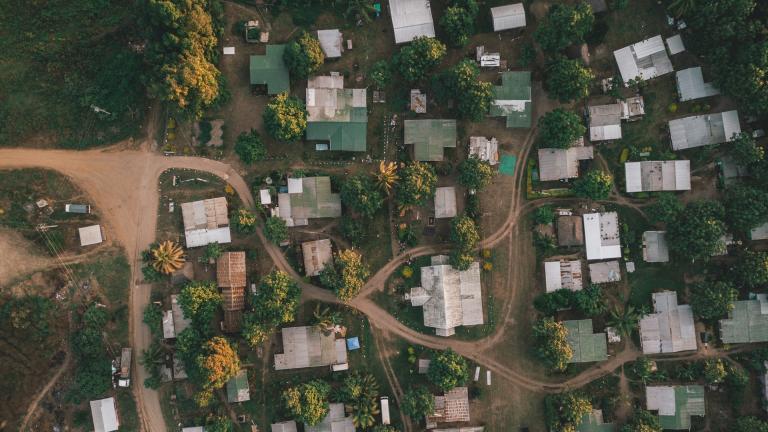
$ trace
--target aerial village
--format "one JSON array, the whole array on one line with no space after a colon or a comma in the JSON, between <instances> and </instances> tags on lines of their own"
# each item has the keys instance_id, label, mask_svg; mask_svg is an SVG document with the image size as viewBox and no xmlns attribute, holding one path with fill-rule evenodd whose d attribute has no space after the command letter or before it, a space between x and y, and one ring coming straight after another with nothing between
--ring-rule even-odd
<instances>
[{"instance_id":1,"label":"aerial village","mask_svg":"<svg viewBox=\"0 0 768 432\"><path fill-rule=\"evenodd\" d=\"M0 26L29 38L31 26L57 28L48 40L6 36L8 71L0 80L9 97L0 101L0 255L0 431L356 432L529 432L768 431L768 138L768 4L755 0L540 0L509 3L505 0L342 0L331 2L292 0L163 0L121 6L113 2L62 0L60 8L0 15ZM64 83L61 93L45 83L21 85L16 74L38 71L41 62ZM49 90L60 105L44 116L34 107Z\"/></svg>"}]
</instances>

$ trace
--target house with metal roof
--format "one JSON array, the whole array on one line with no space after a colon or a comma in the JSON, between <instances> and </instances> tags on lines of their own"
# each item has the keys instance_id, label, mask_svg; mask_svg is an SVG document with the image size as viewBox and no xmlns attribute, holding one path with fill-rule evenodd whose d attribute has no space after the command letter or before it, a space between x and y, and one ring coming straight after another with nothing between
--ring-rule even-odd
<instances>
[{"instance_id":1,"label":"house with metal roof","mask_svg":"<svg viewBox=\"0 0 768 432\"><path fill-rule=\"evenodd\" d=\"M225 244L231 242L231 236L229 224L227 202L225 197L216 197L218 198L208 199L186 203L182 203L181 207L185 234L186 246L189 248L203 246L213 243Z\"/></svg>"},{"instance_id":2,"label":"house with metal roof","mask_svg":"<svg viewBox=\"0 0 768 432\"><path fill-rule=\"evenodd\" d=\"M618 215L616 212L608 212L604 213L588 213L583 215L583 225L587 259L591 261L618 258L622 256L620 237L619 230Z\"/></svg>"},{"instance_id":3,"label":"house with metal roof","mask_svg":"<svg viewBox=\"0 0 768 432\"><path fill-rule=\"evenodd\" d=\"M181 429L181 432L204 432L205 430L203 426L194 426L192 427L185 427Z\"/></svg>"},{"instance_id":4,"label":"house with metal roof","mask_svg":"<svg viewBox=\"0 0 768 432\"><path fill-rule=\"evenodd\" d=\"M95 432L108 432L117 431L119 427L119 421L113 397L103 399L90 401L90 405L93 423Z\"/></svg>"},{"instance_id":5,"label":"house with metal roof","mask_svg":"<svg viewBox=\"0 0 768 432\"><path fill-rule=\"evenodd\" d=\"M168 310L163 312L162 320L163 336L164 339L169 339L176 337L175 327L174 329L173 310Z\"/></svg>"},{"instance_id":6,"label":"house with metal roof","mask_svg":"<svg viewBox=\"0 0 768 432\"><path fill-rule=\"evenodd\" d=\"M749 234L750 240L756 241L759 240L764 240L768 239L768 221L756 227L751 229Z\"/></svg>"},{"instance_id":7,"label":"house with metal roof","mask_svg":"<svg viewBox=\"0 0 768 432\"><path fill-rule=\"evenodd\" d=\"M275 354L275 370L282 370L324 366L340 366L347 365L347 350L344 338L336 339L335 332L325 333L313 326L302 326L300 327L286 327L281 330L283 353Z\"/></svg>"},{"instance_id":8,"label":"house with metal roof","mask_svg":"<svg viewBox=\"0 0 768 432\"><path fill-rule=\"evenodd\" d=\"M98 244L103 242L103 233L102 229L100 225L93 225L79 228L78 231L81 246L86 246Z\"/></svg>"},{"instance_id":9,"label":"house with metal roof","mask_svg":"<svg viewBox=\"0 0 768 432\"><path fill-rule=\"evenodd\" d=\"M730 312L728 318L720 320L720 330L722 342L727 344L736 343L755 343L768 341L768 299L766 294L750 294L750 299L738 301L734 302L734 309Z\"/></svg>"},{"instance_id":10,"label":"house with metal roof","mask_svg":"<svg viewBox=\"0 0 768 432\"><path fill-rule=\"evenodd\" d=\"M418 161L442 161L444 158L444 148L456 148L457 136L456 120L440 119L427 119L423 120L404 120L404 144L414 146L414 159Z\"/></svg>"},{"instance_id":11,"label":"house with metal roof","mask_svg":"<svg viewBox=\"0 0 768 432\"><path fill-rule=\"evenodd\" d=\"M230 403L244 402L250 400L250 396L247 371L248 370L242 369L226 383L226 388L227 398Z\"/></svg>"},{"instance_id":12,"label":"house with metal roof","mask_svg":"<svg viewBox=\"0 0 768 432\"><path fill-rule=\"evenodd\" d=\"M498 142L496 138L487 139L486 137L472 136L469 141L469 157L477 157L479 160L488 162L491 165L497 165L499 161Z\"/></svg>"},{"instance_id":13,"label":"house with metal roof","mask_svg":"<svg viewBox=\"0 0 768 432\"><path fill-rule=\"evenodd\" d=\"M594 159L593 146L583 146L583 137L579 141L580 145L576 144L566 149L556 148L542 148L538 150L539 166L539 181L555 181L575 178L579 176L579 170L580 162L586 160Z\"/></svg>"},{"instance_id":14,"label":"house with metal roof","mask_svg":"<svg viewBox=\"0 0 768 432\"><path fill-rule=\"evenodd\" d=\"M666 240L666 231L645 231L642 236L643 252L643 258L645 262L657 263L662 262L669 262L669 255L668 244Z\"/></svg>"},{"instance_id":15,"label":"house with metal roof","mask_svg":"<svg viewBox=\"0 0 768 432\"><path fill-rule=\"evenodd\" d=\"M329 406L329 410L327 415L321 422L314 426L304 425L305 432L355 432L355 428L352 417L345 417L345 408L343 403L331 403Z\"/></svg>"},{"instance_id":16,"label":"house with metal roof","mask_svg":"<svg viewBox=\"0 0 768 432\"><path fill-rule=\"evenodd\" d=\"M491 13L493 28L494 32L525 27L526 23L525 9L523 3L516 3L491 8Z\"/></svg>"},{"instance_id":17,"label":"house with metal roof","mask_svg":"<svg viewBox=\"0 0 768 432\"><path fill-rule=\"evenodd\" d=\"M459 326L479 325L484 323L479 263L474 261L466 271L458 271L450 265L447 256L440 255L431 257L431 266L421 267L421 286L412 288L406 299L411 301L412 307L423 307L423 321L425 326L435 328L437 336L450 336L455 334L455 328Z\"/></svg>"},{"instance_id":18,"label":"house with metal roof","mask_svg":"<svg viewBox=\"0 0 768 432\"><path fill-rule=\"evenodd\" d=\"M603 415L602 410L594 409L590 412L583 415L581 420L575 431L578 432L612 432L616 430L614 423L605 423L603 420Z\"/></svg>"},{"instance_id":19,"label":"house with metal roof","mask_svg":"<svg viewBox=\"0 0 768 432\"><path fill-rule=\"evenodd\" d=\"M725 188L738 182L740 178L749 176L749 168L736 162L734 158L730 155L726 154L721 157L716 161L716 165L719 170L719 176Z\"/></svg>"},{"instance_id":20,"label":"house with metal roof","mask_svg":"<svg viewBox=\"0 0 768 432\"><path fill-rule=\"evenodd\" d=\"M309 277L318 276L333 259L331 239L321 239L302 243L302 251L305 273Z\"/></svg>"},{"instance_id":21,"label":"house with metal roof","mask_svg":"<svg viewBox=\"0 0 768 432\"><path fill-rule=\"evenodd\" d=\"M420 36L435 37L435 30L429 1L421 0L389 0L389 8L393 26L395 42L396 44L407 43Z\"/></svg>"},{"instance_id":22,"label":"house with metal roof","mask_svg":"<svg viewBox=\"0 0 768 432\"><path fill-rule=\"evenodd\" d=\"M173 294L175 295L171 295L172 315L172 321L174 328L175 335L179 334L191 325L191 319L187 318L184 314L178 301L178 294Z\"/></svg>"},{"instance_id":23,"label":"house with metal roof","mask_svg":"<svg viewBox=\"0 0 768 432\"><path fill-rule=\"evenodd\" d=\"M566 216L559 216L557 220L557 233L558 245L563 247L580 246L584 245L584 239L583 220L581 216L571 215Z\"/></svg>"},{"instance_id":24,"label":"house with metal roof","mask_svg":"<svg viewBox=\"0 0 768 432\"><path fill-rule=\"evenodd\" d=\"M338 75L313 77L309 79L306 91L306 100L307 118L306 139L310 141L321 141L328 142L332 151L367 151L367 103L366 89L344 89L344 76Z\"/></svg>"},{"instance_id":25,"label":"house with metal roof","mask_svg":"<svg viewBox=\"0 0 768 432\"><path fill-rule=\"evenodd\" d=\"M652 294L654 313L644 316L640 321L640 335L642 350L644 354L670 353L697 349L695 327L692 310L689 305L678 305L677 293L673 291L663 291Z\"/></svg>"},{"instance_id":26,"label":"house with metal roof","mask_svg":"<svg viewBox=\"0 0 768 432\"><path fill-rule=\"evenodd\" d=\"M427 429L435 428L438 423L445 423L466 422L470 421L468 387L457 387L440 396L434 396L434 412L426 417Z\"/></svg>"},{"instance_id":27,"label":"house with metal roof","mask_svg":"<svg viewBox=\"0 0 768 432\"><path fill-rule=\"evenodd\" d=\"M630 193L637 192L662 191L682 191L691 189L690 160L675 160L673 161L652 161L630 162L625 162L625 178L626 192Z\"/></svg>"},{"instance_id":28,"label":"house with metal roof","mask_svg":"<svg viewBox=\"0 0 768 432\"><path fill-rule=\"evenodd\" d=\"M456 198L456 194L455 187L437 187L435 193L435 218L452 218L457 215Z\"/></svg>"},{"instance_id":29,"label":"house with metal roof","mask_svg":"<svg viewBox=\"0 0 768 432\"><path fill-rule=\"evenodd\" d=\"M532 123L532 98L531 71L522 71L520 72L502 72L501 85L493 87L493 99L490 108L489 116L493 117L506 117L506 128L530 128Z\"/></svg>"},{"instance_id":30,"label":"house with metal roof","mask_svg":"<svg viewBox=\"0 0 768 432\"><path fill-rule=\"evenodd\" d=\"M246 278L246 259L245 252L225 252L217 259L217 284L221 291L223 301L222 306L224 313L224 330L227 332L236 332L240 330L241 324L242 314L245 304Z\"/></svg>"},{"instance_id":31,"label":"house with metal roof","mask_svg":"<svg viewBox=\"0 0 768 432\"><path fill-rule=\"evenodd\" d=\"M582 275L582 264L580 260L560 260L556 261L544 261L545 284L545 288L548 293L563 289L567 289L573 291L578 291L583 288Z\"/></svg>"},{"instance_id":32,"label":"house with metal roof","mask_svg":"<svg viewBox=\"0 0 768 432\"><path fill-rule=\"evenodd\" d=\"M66 204L65 207L65 212L67 213L90 214L91 210L91 209L90 205L82 204Z\"/></svg>"},{"instance_id":33,"label":"house with metal roof","mask_svg":"<svg viewBox=\"0 0 768 432\"><path fill-rule=\"evenodd\" d=\"M290 86L289 71L283 60L285 50L287 45L266 45L266 55L254 55L250 56L250 64L249 68L251 85L262 85L266 86L268 94L272 95L290 91Z\"/></svg>"},{"instance_id":34,"label":"house with metal roof","mask_svg":"<svg viewBox=\"0 0 768 432\"><path fill-rule=\"evenodd\" d=\"M675 55L684 51L685 51L685 47L682 38L680 34L676 34L666 39L665 40L670 55Z\"/></svg>"},{"instance_id":35,"label":"house with metal roof","mask_svg":"<svg viewBox=\"0 0 768 432\"><path fill-rule=\"evenodd\" d=\"M569 363L578 363L602 361L607 359L607 341L605 333L593 333L593 326L591 318L590 319L578 320L562 321L567 330L567 341L573 351L573 355Z\"/></svg>"},{"instance_id":36,"label":"house with metal roof","mask_svg":"<svg viewBox=\"0 0 768 432\"><path fill-rule=\"evenodd\" d=\"M709 97L720 94L719 90L711 83L705 83L701 66L685 69L676 72L676 82L678 94L681 102L686 101Z\"/></svg>"},{"instance_id":37,"label":"house with metal roof","mask_svg":"<svg viewBox=\"0 0 768 432\"><path fill-rule=\"evenodd\" d=\"M342 33L337 29L329 29L325 30L317 30L317 38L326 58L339 58L342 54L342 40L343 42Z\"/></svg>"},{"instance_id":38,"label":"house with metal roof","mask_svg":"<svg viewBox=\"0 0 768 432\"><path fill-rule=\"evenodd\" d=\"M650 386L646 387L646 406L648 411L658 411L659 422L662 429L667 430L690 430L691 426L691 416L699 416L703 417L705 414L705 402L704 387L699 385L690 385L686 386Z\"/></svg>"},{"instance_id":39,"label":"house with metal roof","mask_svg":"<svg viewBox=\"0 0 768 432\"><path fill-rule=\"evenodd\" d=\"M331 191L330 176L317 177L288 178L288 191L278 193L278 215L286 221L288 227L309 225L309 219L326 218L336 218L341 216L341 204L340 195Z\"/></svg>"},{"instance_id":40,"label":"house with metal roof","mask_svg":"<svg viewBox=\"0 0 768 432\"><path fill-rule=\"evenodd\" d=\"M297 423L293 420L289 420L291 421L287 421L271 424L271 432L297 432Z\"/></svg>"},{"instance_id":41,"label":"house with metal roof","mask_svg":"<svg viewBox=\"0 0 768 432\"><path fill-rule=\"evenodd\" d=\"M673 150L683 150L703 146L723 143L732 141L735 135L739 134L741 131L738 114L737 110L733 110L719 113L707 114L686 117L669 121L670 136Z\"/></svg>"},{"instance_id":42,"label":"house with metal roof","mask_svg":"<svg viewBox=\"0 0 768 432\"><path fill-rule=\"evenodd\" d=\"M615 51L614 55L623 81L627 87L631 80L638 80L642 81L651 79L674 71L671 61L668 56L662 37L658 35Z\"/></svg>"},{"instance_id":43,"label":"house with metal roof","mask_svg":"<svg viewBox=\"0 0 768 432\"><path fill-rule=\"evenodd\" d=\"M590 142L600 141L620 139L622 137L621 122L621 104L616 103L612 104L588 106L589 116L589 122Z\"/></svg>"},{"instance_id":44,"label":"house with metal roof","mask_svg":"<svg viewBox=\"0 0 768 432\"><path fill-rule=\"evenodd\" d=\"M590 275L590 282L594 284L611 283L621 281L621 273L619 261L615 260L600 262L588 264Z\"/></svg>"}]
</instances>

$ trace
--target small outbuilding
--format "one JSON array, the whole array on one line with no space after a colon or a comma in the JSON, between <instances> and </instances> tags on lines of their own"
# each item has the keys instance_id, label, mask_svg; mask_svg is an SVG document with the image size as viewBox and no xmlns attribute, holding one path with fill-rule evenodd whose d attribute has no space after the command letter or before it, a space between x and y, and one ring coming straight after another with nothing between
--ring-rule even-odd
<instances>
[{"instance_id":1,"label":"small outbuilding","mask_svg":"<svg viewBox=\"0 0 768 432\"><path fill-rule=\"evenodd\" d=\"M723 112L686 117L669 121L669 128L672 147L675 151L704 146L723 143L732 141L741 130L738 114L736 110Z\"/></svg>"},{"instance_id":2,"label":"small outbuilding","mask_svg":"<svg viewBox=\"0 0 768 432\"><path fill-rule=\"evenodd\" d=\"M579 176L580 161L589 160L594 158L593 146L584 146L584 139L580 138L577 143L566 149L556 148L542 148L538 150L539 166L539 179L542 181L555 181L575 178Z\"/></svg>"},{"instance_id":3,"label":"small outbuilding","mask_svg":"<svg viewBox=\"0 0 768 432\"><path fill-rule=\"evenodd\" d=\"M100 225L93 225L91 226L83 227L78 229L80 241L80 246L87 246L102 243L103 241L103 236L102 229Z\"/></svg>"},{"instance_id":4,"label":"small outbuilding","mask_svg":"<svg viewBox=\"0 0 768 432\"><path fill-rule=\"evenodd\" d=\"M657 263L669 261L669 254L668 245L666 239L666 231L647 231L643 233L642 241L643 243L643 258L645 262Z\"/></svg>"},{"instance_id":5,"label":"small outbuilding","mask_svg":"<svg viewBox=\"0 0 768 432\"><path fill-rule=\"evenodd\" d=\"M562 261L550 261L544 262L545 280L545 284L546 292L550 293L562 289L567 289L573 291L578 291L583 288L582 275L582 266L580 260Z\"/></svg>"},{"instance_id":6,"label":"small outbuilding","mask_svg":"<svg viewBox=\"0 0 768 432\"><path fill-rule=\"evenodd\" d=\"M530 128L532 123L532 98L531 71L517 71L515 72L503 72L501 78L501 85L492 87L493 99L490 108L489 116L493 117L506 117L506 128Z\"/></svg>"},{"instance_id":7,"label":"small outbuilding","mask_svg":"<svg viewBox=\"0 0 768 432\"><path fill-rule=\"evenodd\" d=\"M584 238L583 221L582 216L570 215L568 216L559 216L557 220L557 233L558 245L563 247L580 246L584 245Z\"/></svg>"},{"instance_id":8,"label":"small outbuilding","mask_svg":"<svg viewBox=\"0 0 768 432\"><path fill-rule=\"evenodd\" d=\"M286 421L278 423L271 424L271 432L297 432L297 423L293 420L289 420L291 421Z\"/></svg>"},{"instance_id":9,"label":"small outbuilding","mask_svg":"<svg viewBox=\"0 0 768 432\"><path fill-rule=\"evenodd\" d=\"M341 58L343 41L342 33L337 29L330 29L328 30L317 30L317 37L326 58Z\"/></svg>"},{"instance_id":10,"label":"small outbuilding","mask_svg":"<svg viewBox=\"0 0 768 432\"><path fill-rule=\"evenodd\" d=\"M751 229L749 235L750 240L756 241L759 240L764 240L768 239L768 221L756 227Z\"/></svg>"},{"instance_id":11,"label":"small outbuilding","mask_svg":"<svg viewBox=\"0 0 768 432\"><path fill-rule=\"evenodd\" d=\"M302 251L305 273L309 277L318 276L326 266L332 262L333 258L331 241L328 239L321 239L302 243Z\"/></svg>"},{"instance_id":12,"label":"small outbuilding","mask_svg":"<svg viewBox=\"0 0 768 432\"><path fill-rule=\"evenodd\" d=\"M674 55L685 51L685 47L682 38L680 34L676 34L666 39L666 43L670 54Z\"/></svg>"},{"instance_id":13,"label":"small outbuilding","mask_svg":"<svg viewBox=\"0 0 768 432\"><path fill-rule=\"evenodd\" d=\"M588 260L601 260L618 258L622 255L619 230L618 215L616 212L607 212L605 213L591 213L583 215L583 222L585 235L586 253Z\"/></svg>"},{"instance_id":14,"label":"small outbuilding","mask_svg":"<svg viewBox=\"0 0 768 432\"><path fill-rule=\"evenodd\" d=\"M452 218L457 215L456 198L456 194L455 187L437 187L435 194L435 217L439 219L444 218Z\"/></svg>"},{"instance_id":15,"label":"small outbuilding","mask_svg":"<svg viewBox=\"0 0 768 432\"><path fill-rule=\"evenodd\" d=\"M521 28L526 26L526 20L524 4L522 3L517 3L490 8L494 32L497 32L512 29Z\"/></svg>"},{"instance_id":16,"label":"small outbuilding","mask_svg":"<svg viewBox=\"0 0 768 432\"><path fill-rule=\"evenodd\" d=\"M676 160L674 161L652 161L630 162L625 162L625 176L626 192L630 193L639 192L670 191L683 191L691 189L690 160Z\"/></svg>"},{"instance_id":17,"label":"small outbuilding","mask_svg":"<svg viewBox=\"0 0 768 432\"><path fill-rule=\"evenodd\" d=\"M241 369L237 374L226 383L226 388L227 398L230 403L235 403L248 401L250 400L250 396L247 371L245 369Z\"/></svg>"},{"instance_id":18,"label":"small outbuilding","mask_svg":"<svg viewBox=\"0 0 768 432\"><path fill-rule=\"evenodd\" d=\"M715 87L713 83L707 83L704 79L701 67L693 67L676 72L676 83L678 95L681 102L709 97L720 94L719 90Z\"/></svg>"},{"instance_id":19,"label":"small outbuilding","mask_svg":"<svg viewBox=\"0 0 768 432\"><path fill-rule=\"evenodd\" d=\"M469 157L476 157L481 160L487 162L492 166L498 164L499 160L498 142L496 138L487 139L486 137L476 136L471 136L469 143Z\"/></svg>"},{"instance_id":20,"label":"small outbuilding","mask_svg":"<svg viewBox=\"0 0 768 432\"><path fill-rule=\"evenodd\" d=\"M113 397L103 399L90 401L90 405L95 432L108 432L117 431L119 427L119 422L115 405L115 401Z\"/></svg>"},{"instance_id":21,"label":"small outbuilding","mask_svg":"<svg viewBox=\"0 0 768 432\"><path fill-rule=\"evenodd\" d=\"M434 412L427 416L427 428L430 429L436 427L438 423L445 423L466 422L470 422L469 400L467 387L456 387L441 396L434 396Z\"/></svg>"},{"instance_id":22,"label":"small outbuilding","mask_svg":"<svg viewBox=\"0 0 768 432\"><path fill-rule=\"evenodd\" d=\"M593 284L611 283L621 281L621 273L619 261L615 260L611 261L593 263L589 264L590 279Z\"/></svg>"}]
</instances>

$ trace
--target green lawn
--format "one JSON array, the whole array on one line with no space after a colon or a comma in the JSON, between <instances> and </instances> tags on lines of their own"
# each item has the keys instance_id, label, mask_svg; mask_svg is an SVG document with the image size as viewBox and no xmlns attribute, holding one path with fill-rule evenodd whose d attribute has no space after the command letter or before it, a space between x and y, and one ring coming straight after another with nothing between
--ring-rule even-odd
<instances>
[{"instance_id":1,"label":"green lawn","mask_svg":"<svg viewBox=\"0 0 768 432\"><path fill-rule=\"evenodd\" d=\"M638 308L650 308L652 304L651 301L651 293L666 290L677 291L679 295L685 287L683 280L683 276L680 268L672 264L654 265L648 265L641 262L636 262L636 271L628 276L630 291L628 302Z\"/></svg>"}]
</instances>

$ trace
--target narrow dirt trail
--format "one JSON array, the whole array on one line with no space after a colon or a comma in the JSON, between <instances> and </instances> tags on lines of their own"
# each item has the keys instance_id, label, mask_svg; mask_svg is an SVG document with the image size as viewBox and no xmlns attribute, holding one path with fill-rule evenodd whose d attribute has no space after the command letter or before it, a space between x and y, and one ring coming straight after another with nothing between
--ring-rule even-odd
<instances>
[{"instance_id":1,"label":"narrow dirt trail","mask_svg":"<svg viewBox=\"0 0 768 432\"><path fill-rule=\"evenodd\" d=\"M49 393L52 388L58 381L62 374L69 369L71 361L71 353L65 343L65 360L53 376L49 380L46 384L35 397L30 404L20 425L18 430L23 431L27 430L27 426L33 415L36 411L43 398Z\"/></svg>"}]
</instances>

